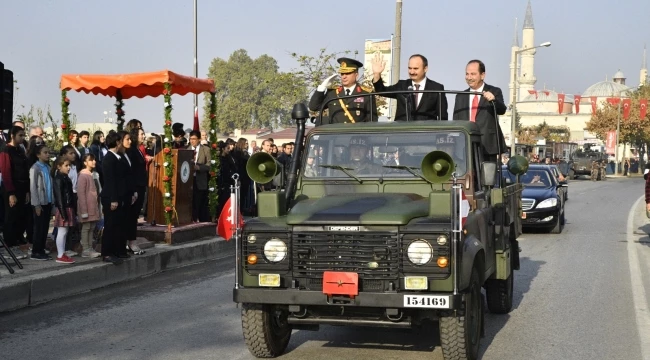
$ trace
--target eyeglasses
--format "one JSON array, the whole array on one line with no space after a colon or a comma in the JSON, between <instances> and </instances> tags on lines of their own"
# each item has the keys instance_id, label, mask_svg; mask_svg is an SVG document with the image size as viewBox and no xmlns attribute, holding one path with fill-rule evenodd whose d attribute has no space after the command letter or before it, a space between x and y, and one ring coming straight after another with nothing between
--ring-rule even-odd
<instances>
[{"instance_id":1,"label":"eyeglasses","mask_svg":"<svg viewBox=\"0 0 650 360\"><path fill-rule=\"evenodd\" d=\"M190 140L199 140L199 138L195 137L190 137Z\"/></svg>"}]
</instances>

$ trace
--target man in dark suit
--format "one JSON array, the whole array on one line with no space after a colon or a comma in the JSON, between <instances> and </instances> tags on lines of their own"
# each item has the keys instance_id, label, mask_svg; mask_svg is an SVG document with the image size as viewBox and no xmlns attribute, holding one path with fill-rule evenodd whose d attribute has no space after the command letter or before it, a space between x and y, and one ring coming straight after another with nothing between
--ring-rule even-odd
<instances>
[{"instance_id":1,"label":"man in dark suit","mask_svg":"<svg viewBox=\"0 0 650 360\"><path fill-rule=\"evenodd\" d=\"M397 108L394 117L395 121L418 120L448 120L447 106L447 100L445 94L433 93L405 93L403 94L385 95L388 97L397 99ZM384 70L386 63L382 58L381 54L377 53L374 58L372 63L373 81L374 88L376 92L392 91L427 90L445 90L443 85L427 78L426 73L428 69L428 60L423 55L415 54L410 57L408 67L410 80L399 80L396 84L389 86L385 86L381 77L381 74Z\"/></svg>"},{"instance_id":2,"label":"man in dark suit","mask_svg":"<svg viewBox=\"0 0 650 360\"><path fill-rule=\"evenodd\" d=\"M465 79L469 87L466 91L476 92L478 94L459 94L456 96L453 116L453 120L468 120L477 123L482 134L481 141L483 146L484 154L492 160L498 161L497 156L505 151L505 142L504 137L498 122L498 115L503 115L507 110L501 89L497 87L489 85L484 82L485 74L485 66L483 62L479 60L472 60L467 64Z\"/></svg>"},{"instance_id":3,"label":"man in dark suit","mask_svg":"<svg viewBox=\"0 0 650 360\"><path fill-rule=\"evenodd\" d=\"M192 210L192 220L196 222L210 222L208 202L208 187L211 156L209 148L201 145L201 135L200 131L195 130L190 132L189 143L186 149L194 151L194 174L193 187Z\"/></svg>"},{"instance_id":4,"label":"man in dark suit","mask_svg":"<svg viewBox=\"0 0 650 360\"><path fill-rule=\"evenodd\" d=\"M368 96L363 96L350 98L340 99L342 96L361 94L368 94L357 82L359 72L359 68L364 67L362 63L356 60L348 58L341 58L337 59L340 65L339 72L341 79L341 86L328 91L328 87L333 78L339 74L335 74L325 79L322 84L318 86L311 98L309 104L310 111L319 111L322 105L325 104L324 109L329 109L329 119L323 118L323 124L315 124L320 125L331 123L349 123L377 121L377 109L374 97Z\"/></svg>"},{"instance_id":5,"label":"man in dark suit","mask_svg":"<svg viewBox=\"0 0 650 360\"><path fill-rule=\"evenodd\" d=\"M116 265L122 263L122 259L118 256L125 247L123 244L125 238L125 234L123 230L125 218L126 219L124 199L127 195L127 183L128 173L122 163L122 155L120 155L118 149L121 145L122 139L118 133L111 133L106 136L105 143L109 150L106 155L102 163L103 172L105 179L105 183L101 193L101 200L104 217L104 228L102 238L102 244L101 251L104 262L111 262Z\"/></svg>"}]
</instances>

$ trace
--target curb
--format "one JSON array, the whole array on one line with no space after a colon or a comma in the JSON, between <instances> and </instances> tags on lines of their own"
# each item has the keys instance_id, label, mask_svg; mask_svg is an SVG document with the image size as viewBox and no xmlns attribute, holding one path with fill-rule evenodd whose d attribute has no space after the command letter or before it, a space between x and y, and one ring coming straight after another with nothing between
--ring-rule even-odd
<instances>
[{"instance_id":1,"label":"curb","mask_svg":"<svg viewBox=\"0 0 650 360\"><path fill-rule=\"evenodd\" d=\"M168 270L215 259L229 250L234 250L234 241L226 241L221 238L213 238L180 245L160 245L155 247L156 251L149 251L143 255L133 256L120 265L116 265L100 262L75 266L50 272L31 275L17 279L10 279L4 278L0 286L0 313L27 307L100 288L114 284L132 280L162 272Z\"/></svg>"}]
</instances>

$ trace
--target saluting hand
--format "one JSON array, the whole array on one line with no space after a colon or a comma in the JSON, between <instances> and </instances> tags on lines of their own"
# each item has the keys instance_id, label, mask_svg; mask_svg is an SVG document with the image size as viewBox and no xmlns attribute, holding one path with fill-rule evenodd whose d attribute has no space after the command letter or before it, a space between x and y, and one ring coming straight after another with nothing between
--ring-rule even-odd
<instances>
[{"instance_id":1,"label":"saluting hand","mask_svg":"<svg viewBox=\"0 0 650 360\"><path fill-rule=\"evenodd\" d=\"M490 92L489 91L485 91L484 90L483 95L488 102L490 102L495 100L495 96Z\"/></svg>"},{"instance_id":2,"label":"saluting hand","mask_svg":"<svg viewBox=\"0 0 650 360\"><path fill-rule=\"evenodd\" d=\"M332 82L333 78L339 75L340 74L336 73L328 77L317 87L317 91L322 92L324 92L330 84Z\"/></svg>"}]
</instances>

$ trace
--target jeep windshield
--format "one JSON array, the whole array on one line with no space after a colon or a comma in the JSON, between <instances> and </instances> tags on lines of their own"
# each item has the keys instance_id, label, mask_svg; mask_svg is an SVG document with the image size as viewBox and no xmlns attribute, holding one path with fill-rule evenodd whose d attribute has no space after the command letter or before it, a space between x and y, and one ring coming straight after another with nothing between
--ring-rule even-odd
<instances>
[{"instance_id":1,"label":"jeep windshield","mask_svg":"<svg viewBox=\"0 0 650 360\"><path fill-rule=\"evenodd\" d=\"M392 134L362 133L346 133L318 134L310 136L307 140L302 175L307 178L351 178L349 174L345 174L341 167L358 178L414 178L421 173L421 163L424 156L434 150L443 151L449 154L455 163L457 176L465 175L467 168L466 144L467 139L464 133L460 132L440 131L442 132L403 132Z\"/></svg>"}]
</instances>

